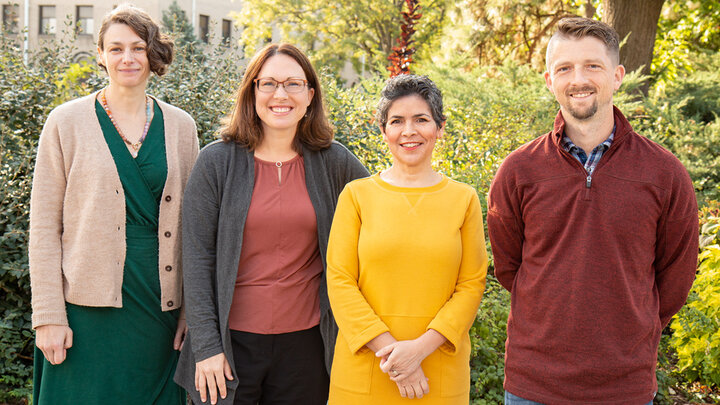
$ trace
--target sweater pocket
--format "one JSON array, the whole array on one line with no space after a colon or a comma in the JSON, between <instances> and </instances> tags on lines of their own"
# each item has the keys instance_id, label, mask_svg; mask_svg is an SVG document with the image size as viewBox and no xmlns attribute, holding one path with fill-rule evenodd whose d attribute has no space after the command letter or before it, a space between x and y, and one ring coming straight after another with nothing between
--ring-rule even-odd
<instances>
[{"instance_id":1,"label":"sweater pocket","mask_svg":"<svg viewBox=\"0 0 720 405\"><path fill-rule=\"evenodd\" d=\"M346 340L340 331L336 343L332 369L331 370L331 385L347 391L362 394L368 394L370 390L372 375L375 370L374 364L376 359L375 353L367 348L365 346L356 353L352 353Z\"/></svg>"},{"instance_id":2,"label":"sweater pocket","mask_svg":"<svg viewBox=\"0 0 720 405\"><path fill-rule=\"evenodd\" d=\"M469 395L470 373L469 359L470 345L468 334L466 334L457 349L455 354L451 355L441 350L435 351L441 358L442 363L441 368L440 395L443 397L452 397L460 395Z\"/></svg>"}]
</instances>

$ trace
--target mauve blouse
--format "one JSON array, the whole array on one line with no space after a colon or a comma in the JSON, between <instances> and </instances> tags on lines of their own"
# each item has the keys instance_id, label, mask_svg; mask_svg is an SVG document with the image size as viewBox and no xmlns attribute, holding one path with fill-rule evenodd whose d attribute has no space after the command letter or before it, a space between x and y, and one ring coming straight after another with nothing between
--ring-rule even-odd
<instances>
[{"instance_id":1,"label":"mauve blouse","mask_svg":"<svg viewBox=\"0 0 720 405\"><path fill-rule=\"evenodd\" d=\"M306 188L304 161L300 155L281 164L255 159L255 183L244 231L244 235L229 322L230 329L261 334L278 334L308 329L318 324L320 319L319 300L319 289L323 266L318 246L316 215Z\"/></svg>"}]
</instances>

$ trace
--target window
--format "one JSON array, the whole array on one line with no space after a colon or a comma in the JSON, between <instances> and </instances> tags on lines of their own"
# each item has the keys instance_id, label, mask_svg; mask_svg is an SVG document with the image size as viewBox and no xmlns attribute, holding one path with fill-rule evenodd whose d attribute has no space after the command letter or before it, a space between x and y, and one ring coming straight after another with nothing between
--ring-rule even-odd
<instances>
[{"instance_id":1,"label":"window","mask_svg":"<svg viewBox=\"0 0 720 405\"><path fill-rule=\"evenodd\" d=\"M55 6L40 6L40 11L39 15L40 21L39 33L42 35L55 35L57 26L56 28Z\"/></svg>"},{"instance_id":2,"label":"window","mask_svg":"<svg viewBox=\"0 0 720 405\"><path fill-rule=\"evenodd\" d=\"M94 29L93 10L93 6L76 6L76 25L77 33L81 35L93 35Z\"/></svg>"},{"instance_id":3,"label":"window","mask_svg":"<svg viewBox=\"0 0 720 405\"><path fill-rule=\"evenodd\" d=\"M15 34L19 33L19 20L18 16L19 10L19 5L8 5L10 4L2 6L3 29L4 33Z\"/></svg>"},{"instance_id":4,"label":"window","mask_svg":"<svg viewBox=\"0 0 720 405\"><path fill-rule=\"evenodd\" d=\"M232 32L232 21L224 19L222 21L222 40L225 45L229 44L231 40Z\"/></svg>"},{"instance_id":5,"label":"window","mask_svg":"<svg viewBox=\"0 0 720 405\"><path fill-rule=\"evenodd\" d=\"M209 16L205 15L199 15L199 36L202 41L206 43L208 43L209 39Z\"/></svg>"}]
</instances>

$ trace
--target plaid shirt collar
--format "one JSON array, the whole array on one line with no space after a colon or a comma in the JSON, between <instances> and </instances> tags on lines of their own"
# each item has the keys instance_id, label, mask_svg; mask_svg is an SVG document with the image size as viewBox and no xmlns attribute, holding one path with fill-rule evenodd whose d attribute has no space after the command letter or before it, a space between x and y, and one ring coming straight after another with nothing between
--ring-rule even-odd
<instances>
[{"instance_id":1,"label":"plaid shirt collar","mask_svg":"<svg viewBox=\"0 0 720 405\"><path fill-rule=\"evenodd\" d=\"M583 149L575 145L567 135L563 134L561 142L563 149L582 163L586 171L591 175L602 156L610 147L613 141L616 127L614 127L612 132L608 138L599 145L594 148L588 156Z\"/></svg>"}]
</instances>

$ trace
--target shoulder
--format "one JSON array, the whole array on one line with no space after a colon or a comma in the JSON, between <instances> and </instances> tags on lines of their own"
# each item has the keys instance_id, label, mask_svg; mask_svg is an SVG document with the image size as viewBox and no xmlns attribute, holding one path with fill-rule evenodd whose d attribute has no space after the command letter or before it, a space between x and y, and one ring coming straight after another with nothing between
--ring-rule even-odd
<instances>
[{"instance_id":1,"label":"shoulder","mask_svg":"<svg viewBox=\"0 0 720 405\"><path fill-rule=\"evenodd\" d=\"M344 161L351 157L355 156L343 145L337 141L333 140L329 147L315 152L325 160L330 162L335 161Z\"/></svg>"},{"instance_id":2,"label":"shoulder","mask_svg":"<svg viewBox=\"0 0 720 405\"><path fill-rule=\"evenodd\" d=\"M653 158L659 159L667 163L675 162L679 163L679 159L668 150L656 142L633 131L629 133L627 141L632 152L640 154L641 153Z\"/></svg>"},{"instance_id":3,"label":"shoulder","mask_svg":"<svg viewBox=\"0 0 720 405\"><path fill-rule=\"evenodd\" d=\"M552 133L547 133L525 144L513 151L504 158L497 171L493 182L504 181L511 181L517 183L529 180L528 179L522 180L527 176L533 176L538 174L547 175L547 173L537 173L537 167L539 162L547 164L548 158L556 147L551 137Z\"/></svg>"},{"instance_id":4,"label":"shoulder","mask_svg":"<svg viewBox=\"0 0 720 405\"><path fill-rule=\"evenodd\" d=\"M447 189L453 201L457 201L458 202L462 201L471 206L474 202L479 204L479 198L476 189L470 185L465 183L454 180L455 179L448 178L448 184Z\"/></svg>"},{"instance_id":5,"label":"shoulder","mask_svg":"<svg viewBox=\"0 0 720 405\"><path fill-rule=\"evenodd\" d=\"M477 196L477 191L470 185L466 183L461 182L448 177L448 188L451 190L460 194L471 196Z\"/></svg>"},{"instance_id":6,"label":"shoulder","mask_svg":"<svg viewBox=\"0 0 720 405\"><path fill-rule=\"evenodd\" d=\"M509 154L504 160L502 164L510 166L521 166L531 164L534 159L544 159L548 152L549 148L554 146L551 133L546 133L531 141L524 144Z\"/></svg>"},{"instance_id":7,"label":"shoulder","mask_svg":"<svg viewBox=\"0 0 720 405\"><path fill-rule=\"evenodd\" d=\"M48 122L53 122L59 125L70 122L86 122L85 119L89 118L89 116L95 113L94 104L96 93L95 93L68 101L54 108L48 116Z\"/></svg>"},{"instance_id":8,"label":"shoulder","mask_svg":"<svg viewBox=\"0 0 720 405\"><path fill-rule=\"evenodd\" d=\"M368 193L375 192L380 190L372 176L370 177L358 178L347 183L343 189L343 193L346 194L357 195L358 193L363 194Z\"/></svg>"},{"instance_id":9,"label":"shoulder","mask_svg":"<svg viewBox=\"0 0 720 405\"><path fill-rule=\"evenodd\" d=\"M625 163L636 167L643 161L643 175L652 177L651 181L661 183L672 181L673 178L689 178L686 168L674 154L656 142L634 132L628 134L624 144L619 146L624 150Z\"/></svg>"},{"instance_id":10,"label":"shoulder","mask_svg":"<svg viewBox=\"0 0 720 405\"><path fill-rule=\"evenodd\" d=\"M220 139L218 139L208 144L201 149L199 155L199 159L201 158L208 161L215 160L223 160L232 156L240 154L241 155L247 155L251 153L245 148L233 142L226 142Z\"/></svg>"}]
</instances>

